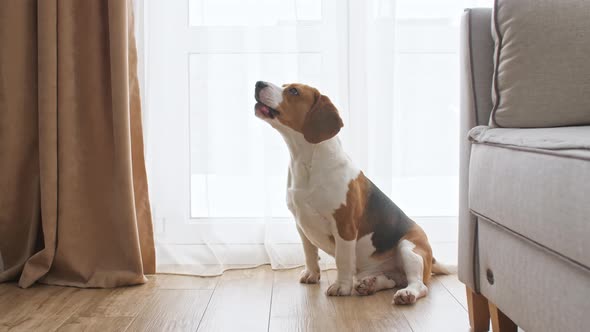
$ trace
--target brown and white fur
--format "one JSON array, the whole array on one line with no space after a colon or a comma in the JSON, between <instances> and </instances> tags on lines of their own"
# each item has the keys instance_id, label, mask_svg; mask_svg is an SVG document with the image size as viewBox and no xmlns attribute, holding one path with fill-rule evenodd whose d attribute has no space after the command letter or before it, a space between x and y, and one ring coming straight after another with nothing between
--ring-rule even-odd
<instances>
[{"instance_id":1,"label":"brown and white fur","mask_svg":"<svg viewBox=\"0 0 590 332\"><path fill-rule=\"evenodd\" d=\"M306 265L300 279L301 283L317 283L321 277L318 262L318 248L335 257L338 272L337 280L326 290L329 296L369 295L383 289L400 288L394 295L393 302L397 304L411 304L428 293L427 284L432 273L449 273L444 266L435 262L426 234L417 224L408 217L357 168L343 150L340 141L336 136L343 124L337 110L328 97L321 95L317 89L301 84L286 84L281 87L265 82L257 82L255 92L256 101L255 114L280 132L288 146L291 157L288 176L287 203L296 220L297 228L303 243Z\"/></svg>"}]
</instances>

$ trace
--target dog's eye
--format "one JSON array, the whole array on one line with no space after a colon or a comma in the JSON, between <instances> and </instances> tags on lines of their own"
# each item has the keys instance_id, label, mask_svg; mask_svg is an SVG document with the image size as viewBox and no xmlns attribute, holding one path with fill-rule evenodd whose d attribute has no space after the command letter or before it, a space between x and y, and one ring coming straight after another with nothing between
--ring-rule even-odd
<instances>
[{"instance_id":1,"label":"dog's eye","mask_svg":"<svg viewBox=\"0 0 590 332\"><path fill-rule=\"evenodd\" d=\"M295 88L293 87L289 89L288 92L292 95L298 96L299 94L298 90Z\"/></svg>"}]
</instances>

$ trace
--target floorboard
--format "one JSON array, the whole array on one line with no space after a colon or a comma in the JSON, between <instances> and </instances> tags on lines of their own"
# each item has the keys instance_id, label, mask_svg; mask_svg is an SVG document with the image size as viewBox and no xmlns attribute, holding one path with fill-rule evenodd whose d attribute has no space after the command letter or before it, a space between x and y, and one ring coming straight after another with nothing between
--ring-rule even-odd
<instances>
[{"instance_id":1,"label":"floorboard","mask_svg":"<svg viewBox=\"0 0 590 332\"><path fill-rule=\"evenodd\" d=\"M368 297L327 297L324 292L337 275L335 270L323 271L320 283L315 285L304 285L299 283L299 274L302 268L273 272L268 265L254 269L226 271L223 276L206 278L174 275L153 275L145 285L112 289L82 289L41 285L35 285L28 289L19 289L15 283L0 284L0 331L207 331L469 331L464 287L455 276L436 276L431 283L429 295L414 305L404 306L391 305L394 290L383 291Z\"/></svg>"},{"instance_id":2,"label":"floorboard","mask_svg":"<svg viewBox=\"0 0 590 332\"><path fill-rule=\"evenodd\" d=\"M204 316L197 331L267 331L272 297L274 272L267 266L263 266L256 269L236 270L226 271L218 282Z\"/></svg>"}]
</instances>

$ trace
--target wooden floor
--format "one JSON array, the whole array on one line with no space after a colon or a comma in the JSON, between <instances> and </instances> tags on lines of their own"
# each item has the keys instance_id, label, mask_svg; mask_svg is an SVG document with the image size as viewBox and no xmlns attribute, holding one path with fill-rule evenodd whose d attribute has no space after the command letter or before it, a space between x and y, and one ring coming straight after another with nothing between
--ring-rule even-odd
<instances>
[{"instance_id":1,"label":"wooden floor","mask_svg":"<svg viewBox=\"0 0 590 332\"><path fill-rule=\"evenodd\" d=\"M435 277L430 285L430 294L413 306L396 306L391 304L393 291L384 291L368 297L325 297L324 292L336 275L336 271L323 272L321 283L317 285L303 285L298 283L299 269L283 271L272 271L267 265L256 269L227 271L222 277L207 278L167 275L150 276L147 285L114 289L82 289L36 285L29 289L20 289L14 284L0 284L0 331L437 331L469 331L468 319L464 286L453 276Z\"/></svg>"}]
</instances>

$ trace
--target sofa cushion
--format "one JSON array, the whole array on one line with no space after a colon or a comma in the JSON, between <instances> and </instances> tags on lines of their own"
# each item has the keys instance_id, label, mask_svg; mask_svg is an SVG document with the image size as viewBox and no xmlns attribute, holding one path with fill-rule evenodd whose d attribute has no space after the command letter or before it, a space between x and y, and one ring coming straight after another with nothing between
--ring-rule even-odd
<instances>
[{"instance_id":1,"label":"sofa cushion","mask_svg":"<svg viewBox=\"0 0 590 332\"><path fill-rule=\"evenodd\" d=\"M590 200L590 126L578 127L543 129L527 129L475 128L469 133L473 144L470 164L469 183L469 207L473 213L489 219L565 257L586 267L590 267Z\"/></svg>"},{"instance_id":2,"label":"sofa cushion","mask_svg":"<svg viewBox=\"0 0 590 332\"><path fill-rule=\"evenodd\" d=\"M479 126L470 130L469 134L469 138L472 142L511 146L523 149L538 149L547 154L556 154L562 156L578 156L583 159L590 150L590 126L565 127L547 128L518 129L510 128L492 128L485 126Z\"/></svg>"},{"instance_id":3,"label":"sofa cushion","mask_svg":"<svg viewBox=\"0 0 590 332\"><path fill-rule=\"evenodd\" d=\"M590 52L590 2L585 0L540 1L536 0L496 0L493 13L492 34L495 40L493 97L494 105L490 122L493 127L548 127L590 124L590 62L587 57Z\"/></svg>"}]
</instances>

